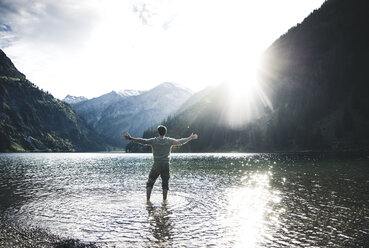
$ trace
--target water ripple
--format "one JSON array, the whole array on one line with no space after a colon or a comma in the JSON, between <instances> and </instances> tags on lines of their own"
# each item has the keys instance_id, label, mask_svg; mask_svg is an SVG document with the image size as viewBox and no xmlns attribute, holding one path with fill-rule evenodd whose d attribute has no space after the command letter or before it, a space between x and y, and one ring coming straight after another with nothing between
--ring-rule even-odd
<instances>
[{"instance_id":1,"label":"water ripple","mask_svg":"<svg viewBox=\"0 0 369 248\"><path fill-rule=\"evenodd\" d=\"M0 154L0 215L26 226L45 228L56 234L80 239L87 242L94 242L103 247L255 247L366 246L368 242L369 198L368 159L332 159L319 156L303 154L174 154L172 163L169 198L168 202L161 202L160 179L155 186L151 203L145 203L145 184L152 161L151 154L100 154Z\"/></svg>"}]
</instances>

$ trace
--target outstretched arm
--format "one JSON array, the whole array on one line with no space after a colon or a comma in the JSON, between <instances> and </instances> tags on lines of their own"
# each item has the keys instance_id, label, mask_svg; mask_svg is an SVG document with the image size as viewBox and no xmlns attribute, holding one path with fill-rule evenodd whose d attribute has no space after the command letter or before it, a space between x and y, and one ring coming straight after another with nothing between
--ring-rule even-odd
<instances>
[{"instance_id":1,"label":"outstretched arm","mask_svg":"<svg viewBox=\"0 0 369 248\"><path fill-rule=\"evenodd\" d=\"M190 137L175 140L173 145L176 146L180 146L194 139L198 139L198 135L193 133L189 136Z\"/></svg>"},{"instance_id":2,"label":"outstretched arm","mask_svg":"<svg viewBox=\"0 0 369 248\"><path fill-rule=\"evenodd\" d=\"M131 136L129 135L131 134L127 133L122 135L123 138L129 140L134 141L137 139Z\"/></svg>"},{"instance_id":3,"label":"outstretched arm","mask_svg":"<svg viewBox=\"0 0 369 248\"><path fill-rule=\"evenodd\" d=\"M151 145L152 141L152 139L134 138L136 137L129 136L131 135L127 133L125 134L124 134L121 136L125 139L130 140L137 143L144 145Z\"/></svg>"}]
</instances>

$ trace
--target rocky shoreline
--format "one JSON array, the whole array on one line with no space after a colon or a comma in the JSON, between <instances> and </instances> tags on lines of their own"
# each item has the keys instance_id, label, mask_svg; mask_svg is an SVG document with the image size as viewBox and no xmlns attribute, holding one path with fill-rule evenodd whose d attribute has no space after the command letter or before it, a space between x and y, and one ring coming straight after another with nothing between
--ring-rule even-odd
<instances>
[{"instance_id":1,"label":"rocky shoreline","mask_svg":"<svg viewBox=\"0 0 369 248\"><path fill-rule=\"evenodd\" d=\"M47 248L51 247L58 248L97 248L98 246L92 243L84 243L80 241L75 239L65 238L55 235L49 233L45 230L37 228L33 228L29 229L22 227L17 226L13 224L6 223L3 219L1 219L0 226L0 248L17 247L38 248L43 247Z\"/></svg>"}]
</instances>

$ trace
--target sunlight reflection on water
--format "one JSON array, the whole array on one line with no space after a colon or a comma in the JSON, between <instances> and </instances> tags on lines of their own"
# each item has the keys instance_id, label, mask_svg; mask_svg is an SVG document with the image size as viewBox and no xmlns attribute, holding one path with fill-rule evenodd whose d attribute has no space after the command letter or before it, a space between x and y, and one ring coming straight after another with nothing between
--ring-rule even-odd
<instances>
[{"instance_id":1,"label":"sunlight reflection on water","mask_svg":"<svg viewBox=\"0 0 369 248\"><path fill-rule=\"evenodd\" d=\"M235 241L234 247L255 247L263 238L268 232L266 223L271 221L276 222L278 221L278 213L271 211L270 204L277 204L280 200L280 198L277 191L272 191L270 184L271 171L266 173L253 173L242 178L243 186L234 189L230 189L226 194L228 196L229 206L224 222L231 227L231 232Z\"/></svg>"},{"instance_id":2,"label":"sunlight reflection on water","mask_svg":"<svg viewBox=\"0 0 369 248\"><path fill-rule=\"evenodd\" d=\"M160 179L155 185L151 204L147 204L145 198L145 184L152 162L151 154L0 154L0 214L21 225L45 228L56 234L95 243L104 247L254 247L277 246L331 246L364 245L369 231L367 223L369 213L367 188L369 170L366 160L320 160L309 156L298 158L291 156L276 156L272 154L175 154L172 159L170 189L167 203L163 203L161 198Z\"/></svg>"}]
</instances>

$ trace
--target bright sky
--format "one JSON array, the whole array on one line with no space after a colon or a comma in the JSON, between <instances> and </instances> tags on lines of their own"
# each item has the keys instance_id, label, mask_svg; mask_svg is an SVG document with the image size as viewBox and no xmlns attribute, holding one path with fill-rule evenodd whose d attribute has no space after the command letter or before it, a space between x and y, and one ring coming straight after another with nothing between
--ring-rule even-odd
<instances>
[{"instance_id":1,"label":"bright sky","mask_svg":"<svg viewBox=\"0 0 369 248\"><path fill-rule=\"evenodd\" d=\"M81 0L77 1L69 0L50 1L46 0L0 0L0 47L12 60L18 69L25 74L30 81L62 100L67 94L92 98L114 90L131 89L150 89L163 82L174 82L196 91L203 89L208 85L218 84L223 82L238 83L249 80L249 70L255 66L261 53L276 39L290 28L300 22L314 10L320 7L324 0L204 0Z\"/></svg>"}]
</instances>

